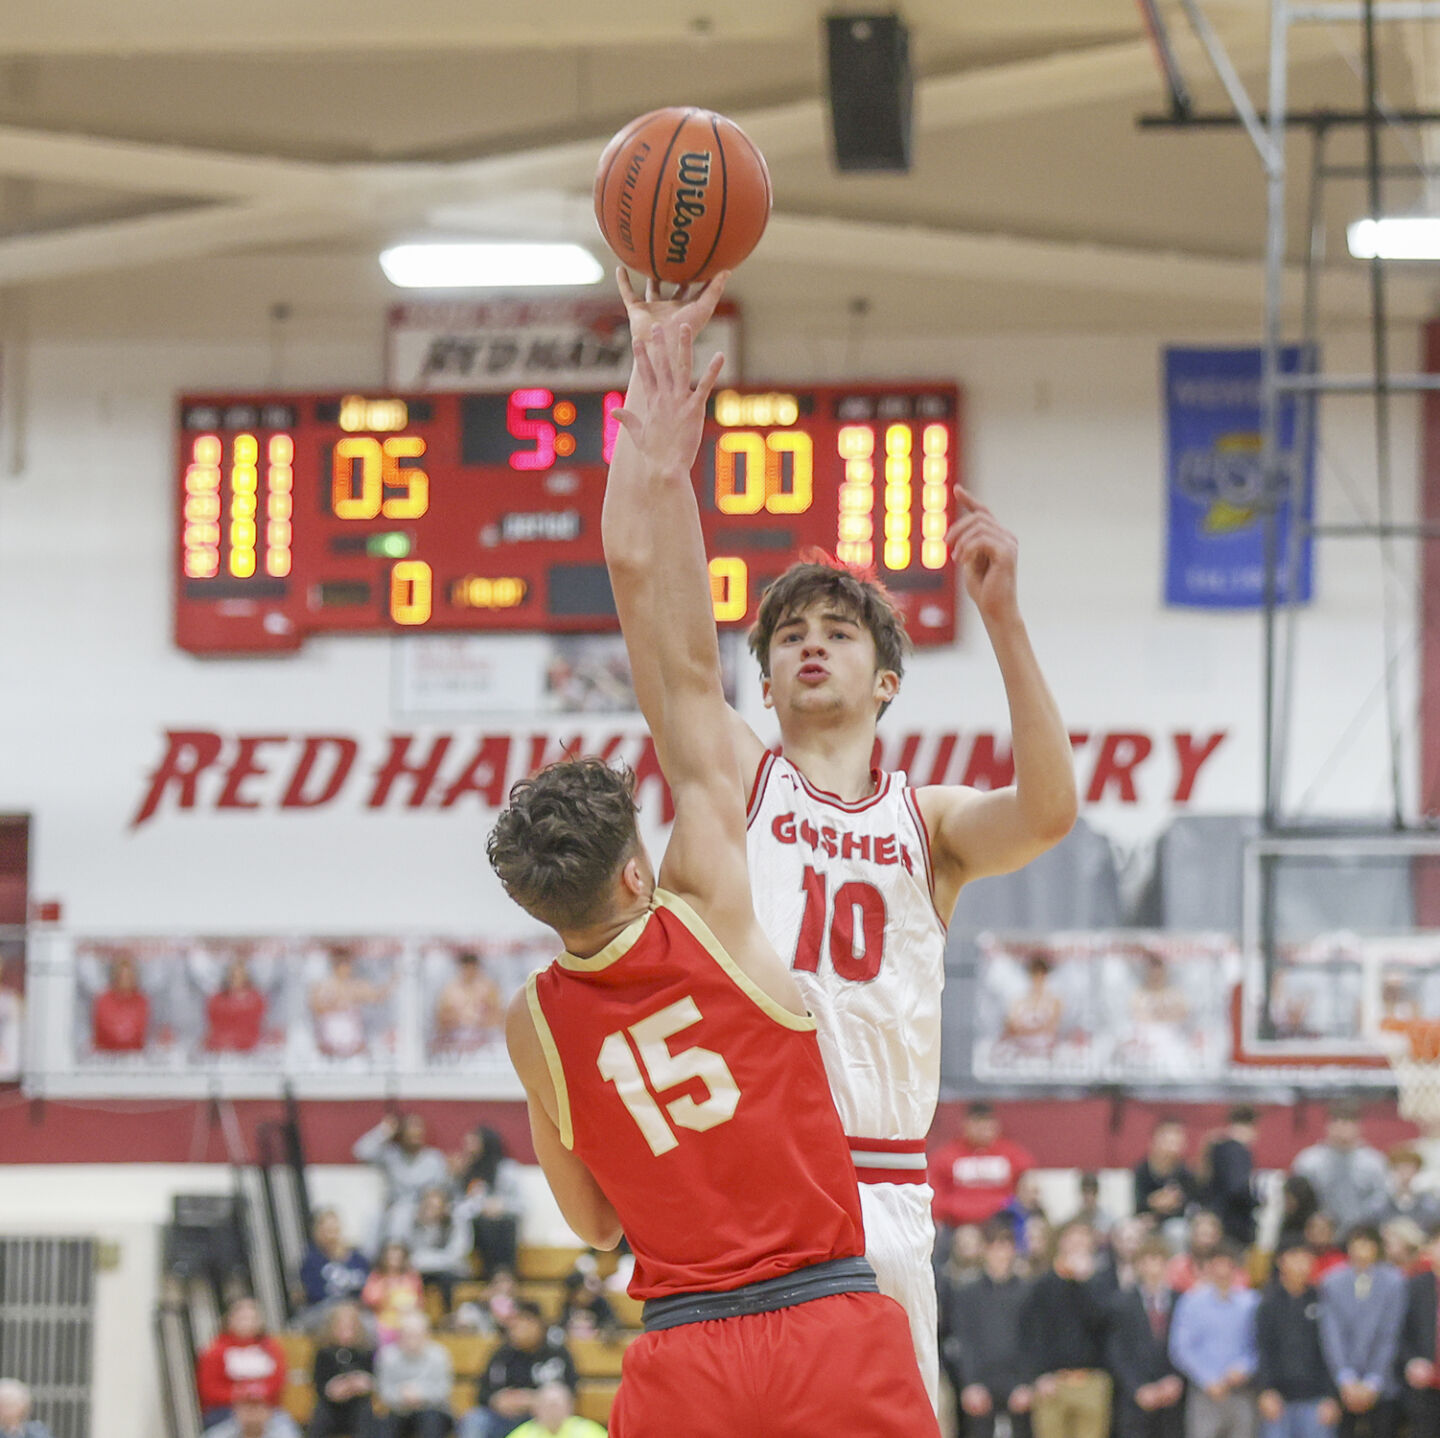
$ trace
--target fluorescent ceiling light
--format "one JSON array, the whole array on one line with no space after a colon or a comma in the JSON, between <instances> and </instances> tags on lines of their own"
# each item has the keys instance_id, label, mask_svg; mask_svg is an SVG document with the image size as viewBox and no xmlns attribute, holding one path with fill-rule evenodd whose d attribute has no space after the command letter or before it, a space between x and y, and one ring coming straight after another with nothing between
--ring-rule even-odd
<instances>
[{"instance_id":1,"label":"fluorescent ceiling light","mask_svg":"<svg viewBox=\"0 0 1440 1438\"><path fill-rule=\"evenodd\" d=\"M496 242L422 243L399 244L381 252L380 264L390 283L403 288L517 288L590 285L603 279L604 269L589 251L577 244Z\"/></svg>"},{"instance_id":2,"label":"fluorescent ceiling light","mask_svg":"<svg viewBox=\"0 0 1440 1438\"><path fill-rule=\"evenodd\" d=\"M1347 229L1347 238L1350 255L1359 259L1418 260L1440 260L1440 217L1424 216L1399 216L1376 219L1363 219L1350 224Z\"/></svg>"}]
</instances>

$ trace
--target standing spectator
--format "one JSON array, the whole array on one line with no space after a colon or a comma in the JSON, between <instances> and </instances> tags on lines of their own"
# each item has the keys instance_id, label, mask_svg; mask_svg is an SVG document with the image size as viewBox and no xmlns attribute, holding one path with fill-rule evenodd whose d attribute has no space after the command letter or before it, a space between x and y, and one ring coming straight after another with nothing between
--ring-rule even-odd
<instances>
[{"instance_id":1,"label":"standing spectator","mask_svg":"<svg viewBox=\"0 0 1440 1438\"><path fill-rule=\"evenodd\" d=\"M1019 1176L1035 1166L1033 1158L1021 1145L1001 1135L1000 1124L990 1103L978 1102L968 1106L962 1137L938 1148L929 1162L929 1179L934 1191L933 1214L941 1233L937 1246L942 1253L948 1246L949 1232L963 1223L983 1224L1013 1200Z\"/></svg>"},{"instance_id":2,"label":"standing spectator","mask_svg":"<svg viewBox=\"0 0 1440 1438\"><path fill-rule=\"evenodd\" d=\"M1177 1369L1189 1382L1185 1420L1186 1438L1252 1438L1256 1430L1256 1412L1252 1381L1257 1365L1255 1322L1256 1295L1238 1284L1240 1251L1226 1239L1205 1261L1201 1280L1177 1300L1170 1333L1170 1353Z\"/></svg>"},{"instance_id":3,"label":"standing spectator","mask_svg":"<svg viewBox=\"0 0 1440 1438\"><path fill-rule=\"evenodd\" d=\"M267 1007L265 995L255 986L248 963L244 957L236 954L226 966L221 986L206 1002L207 1027L205 1049L211 1052L251 1052L259 1046Z\"/></svg>"},{"instance_id":4,"label":"standing spectator","mask_svg":"<svg viewBox=\"0 0 1440 1438\"><path fill-rule=\"evenodd\" d=\"M559 1382L573 1393L577 1380L575 1365L566 1346L549 1341L539 1306L527 1300L517 1300L507 1326L507 1339L493 1354L479 1384L479 1406L461 1418L460 1438L503 1438L533 1415L537 1390L547 1384Z\"/></svg>"},{"instance_id":5,"label":"standing spectator","mask_svg":"<svg viewBox=\"0 0 1440 1438\"><path fill-rule=\"evenodd\" d=\"M238 1385L234 1394L233 1411L215 1426L206 1430L205 1438L300 1438L300 1431L294 1421L283 1409L278 1408L268 1395L266 1385L262 1383Z\"/></svg>"},{"instance_id":6,"label":"standing spectator","mask_svg":"<svg viewBox=\"0 0 1440 1438\"><path fill-rule=\"evenodd\" d=\"M1263 1421L1262 1438L1331 1438L1339 1418L1339 1407L1323 1356L1319 1318L1319 1295L1314 1285L1314 1255L1305 1245L1295 1244L1278 1251L1275 1259L1278 1281L1269 1285L1261 1297L1256 1316L1258 1366L1256 1374L1259 1413Z\"/></svg>"},{"instance_id":7,"label":"standing spectator","mask_svg":"<svg viewBox=\"0 0 1440 1438\"><path fill-rule=\"evenodd\" d=\"M31 1395L27 1386L18 1380L10 1379L0 1379L0 1438L51 1438L50 1430L42 1423L29 1417L31 1406Z\"/></svg>"},{"instance_id":8,"label":"standing spectator","mask_svg":"<svg viewBox=\"0 0 1440 1438\"><path fill-rule=\"evenodd\" d=\"M252 1388L259 1383L272 1408L280 1404L286 1380L286 1359L278 1342L266 1333L259 1304L252 1297L239 1297L229 1305L222 1330L200 1356L197 1363L197 1390L204 1421L207 1426L229 1416L237 1387L243 1385Z\"/></svg>"},{"instance_id":9,"label":"standing spectator","mask_svg":"<svg viewBox=\"0 0 1440 1438\"><path fill-rule=\"evenodd\" d=\"M1016 1273L1016 1245L1013 1229L1006 1219L996 1216L985 1227L984 1269L975 1281L945 1292L940 1315L941 1357L963 1412L966 1438L993 1438L997 1413L1009 1413L1013 1438L1030 1438L1031 1391L1026 1381L1026 1363L1021 1347L1020 1317L1029 1286Z\"/></svg>"},{"instance_id":10,"label":"standing spectator","mask_svg":"<svg viewBox=\"0 0 1440 1438\"><path fill-rule=\"evenodd\" d=\"M1219 1218L1226 1237L1246 1249L1253 1244L1256 1236L1253 1150L1257 1135L1256 1112L1251 1106L1236 1106L1229 1111L1226 1127L1209 1145L1206 1152L1206 1180L1204 1202Z\"/></svg>"},{"instance_id":11,"label":"standing spectator","mask_svg":"<svg viewBox=\"0 0 1440 1438\"><path fill-rule=\"evenodd\" d=\"M1385 1261L1393 1266L1406 1277L1426 1266L1426 1262L1419 1257L1425 1245L1425 1234L1410 1218L1398 1217L1388 1221L1381 1227L1382 1255Z\"/></svg>"},{"instance_id":12,"label":"standing spectator","mask_svg":"<svg viewBox=\"0 0 1440 1438\"><path fill-rule=\"evenodd\" d=\"M402 1241L390 1241L385 1244L362 1292L362 1301L375 1316L378 1337L383 1344L395 1341L403 1318L420 1310L423 1298L423 1280L411 1263L407 1245Z\"/></svg>"},{"instance_id":13,"label":"standing spectator","mask_svg":"<svg viewBox=\"0 0 1440 1438\"><path fill-rule=\"evenodd\" d=\"M309 1438L371 1438L374 1428L372 1396L374 1389L374 1353L366 1338L360 1311L354 1303L340 1300L330 1309L313 1364L313 1383L317 1402L310 1422Z\"/></svg>"},{"instance_id":14,"label":"standing spectator","mask_svg":"<svg viewBox=\"0 0 1440 1438\"><path fill-rule=\"evenodd\" d=\"M1303 1150L1294 1161L1293 1172L1309 1179L1314 1188L1320 1209L1331 1215L1342 1238L1348 1235L1350 1229L1365 1220L1385 1198L1389 1176L1385 1160L1377 1150L1363 1144L1358 1106L1346 1101L1331 1106L1324 1141Z\"/></svg>"},{"instance_id":15,"label":"standing spectator","mask_svg":"<svg viewBox=\"0 0 1440 1438\"><path fill-rule=\"evenodd\" d=\"M1381 1229L1393 1219L1409 1219L1426 1235L1440 1226L1440 1196L1428 1191L1417 1192L1415 1186L1422 1167L1422 1158L1414 1148L1404 1144L1393 1147L1389 1152L1387 1190L1366 1217L1366 1221Z\"/></svg>"},{"instance_id":16,"label":"standing spectator","mask_svg":"<svg viewBox=\"0 0 1440 1438\"><path fill-rule=\"evenodd\" d=\"M1167 1283L1177 1292L1185 1292L1200 1281L1207 1261L1226 1241L1221 1223L1217 1215L1207 1210L1201 1210L1194 1215L1190 1225L1189 1240L1186 1250L1173 1258L1167 1271ZM1236 1281L1241 1287L1249 1286L1243 1273L1237 1273Z\"/></svg>"},{"instance_id":17,"label":"standing spectator","mask_svg":"<svg viewBox=\"0 0 1440 1438\"><path fill-rule=\"evenodd\" d=\"M1086 1171L1080 1175L1081 1204L1079 1208L1069 1221L1081 1223L1088 1227L1102 1243L1107 1241L1115 1220L1101 1207L1099 1195L1100 1189L1098 1173Z\"/></svg>"},{"instance_id":18,"label":"standing spectator","mask_svg":"<svg viewBox=\"0 0 1440 1438\"><path fill-rule=\"evenodd\" d=\"M1406 1309L1401 1332L1399 1355L1405 1382L1404 1406L1410 1421L1410 1429L1415 1438L1429 1438L1440 1430L1440 1327L1437 1323L1437 1307L1440 1303L1440 1233L1436 1233L1429 1246L1430 1267L1411 1276L1407 1283Z\"/></svg>"},{"instance_id":19,"label":"standing spectator","mask_svg":"<svg viewBox=\"0 0 1440 1438\"><path fill-rule=\"evenodd\" d=\"M1322 1344L1330 1374L1340 1394L1340 1438L1350 1438L1363 1428L1369 1438L1392 1438L1398 1429L1400 1388L1396 1368L1400 1331L1406 1311L1406 1285L1401 1273L1382 1261L1379 1233L1367 1225L1353 1227L1347 1242L1348 1262L1327 1275L1321 1286L1320 1321Z\"/></svg>"},{"instance_id":20,"label":"standing spectator","mask_svg":"<svg viewBox=\"0 0 1440 1438\"><path fill-rule=\"evenodd\" d=\"M1291 1172L1284 1181L1282 1189L1280 1227L1276 1245L1277 1249L1309 1241L1307 1237L1307 1225L1319 1207L1313 1186L1308 1179ZM1324 1275L1317 1272L1316 1279Z\"/></svg>"},{"instance_id":21,"label":"standing spectator","mask_svg":"<svg viewBox=\"0 0 1440 1438\"><path fill-rule=\"evenodd\" d=\"M605 1428L592 1420L574 1415L573 1393L562 1383L547 1383L537 1389L534 1396L533 1417L512 1431L512 1438L605 1438Z\"/></svg>"},{"instance_id":22,"label":"standing spectator","mask_svg":"<svg viewBox=\"0 0 1440 1438\"><path fill-rule=\"evenodd\" d=\"M469 1276L473 1236L468 1211L452 1212L448 1188L428 1188L412 1211L407 1204L399 1206L392 1216L395 1226L391 1235L407 1244L412 1266L419 1272L424 1286L438 1291L444 1310L448 1313L451 1308L455 1281Z\"/></svg>"},{"instance_id":23,"label":"standing spectator","mask_svg":"<svg viewBox=\"0 0 1440 1438\"><path fill-rule=\"evenodd\" d=\"M1136 1284L1114 1294L1110 1301L1110 1323L1107 1347L1107 1363L1116 1384L1116 1438L1182 1438L1184 1384L1169 1356L1169 1332L1176 1296L1164 1282L1170 1251L1164 1240L1153 1236L1141 1244L1134 1260Z\"/></svg>"},{"instance_id":24,"label":"standing spectator","mask_svg":"<svg viewBox=\"0 0 1440 1438\"><path fill-rule=\"evenodd\" d=\"M1147 1153L1134 1170L1134 1210L1136 1214L1149 1216L1158 1227L1182 1218L1198 1198L1199 1187L1197 1179L1184 1160L1187 1138L1183 1122L1176 1116L1162 1116L1152 1131Z\"/></svg>"},{"instance_id":25,"label":"standing spectator","mask_svg":"<svg viewBox=\"0 0 1440 1438\"><path fill-rule=\"evenodd\" d=\"M441 1150L427 1145L425 1121L419 1114L388 1115L374 1128L357 1139L353 1147L353 1157L378 1167L385 1182L384 1206L386 1221L400 1202L417 1203L426 1189L434 1187L448 1188L451 1178L449 1166Z\"/></svg>"},{"instance_id":26,"label":"standing spectator","mask_svg":"<svg viewBox=\"0 0 1440 1438\"><path fill-rule=\"evenodd\" d=\"M1346 1263L1346 1251L1336 1243L1336 1231L1334 1221L1328 1213L1317 1210L1310 1215L1305 1224L1303 1238L1315 1256L1315 1283L1319 1283L1330 1273Z\"/></svg>"},{"instance_id":27,"label":"standing spectator","mask_svg":"<svg viewBox=\"0 0 1440 1438\"><path fill-rule=\"evenodd\" d=\"M115 1053L144 1051L150 1023L150 1002L139 984L136 962L131 955L122 954L110 963L110 987L95 997L91 1009L92 1047L99 1052Z\"/></svg>"},{"instance_id":28,"label":"standing spectator","mask_svg":"<svg viewBox=\"0 0 1440 1438\"><path fill-rule=\"evenodd\" d=\"M1021 1310L1021 1340L1033 1397L1032 1403L1034 1438L1108 1438L1111 1409L1111 1378L1104 1368L1108 1318L1103 1294L1095 1283L1095 1238L1083 1224L1063 1227L1057 1236L1051 1269L1034 1280Z\"/></svg>"},{"instance_id":29,"label":"standing spectator","mask_svg":"<svg viewBox=\"0 0 1440 1438\"><path fill-rule=\"evenodd\" d=\"M491 1279L501 1270L513 1271L516 1264L519 1220L522 1208L518 1166L508 1157L502 1136L494 1129L481 1125L463 1139L461 1150L452 1161L456 1186L471 1214L474 1252L480 1256L484 1278Z\"/></svg>"},{"instance_id":30,"label":"standing spectator","mask_svg":"<svg viewBox=\"0 0 1440 1438\"><path fill-rule=\"evenodd\" d=\"M381 1349L376 1360L376 1386L380 1400L389 1411L380 1428L383 1438L443 1438L451 1431L450 1396L454 1378L452 1362L448 1350L430 1338L429 1322L423 1313L410 1313L401 1322L396 1343Z\"/></svg>"},{"instance_id":31,"label":"standing spectator","mask_svg":"<svg viewBox=\"0 0 1440 1438\"><path fill-rule=\"evenodd\" d=\"M937 1271L937 1281L941 1294L977 1280L983 1271L985 1251L985 1230L980 1225L964 1224L954 1230L944 1262ZM1009 1223L1008 1216L1003 1213L989 1221Z\"/></svg>"},{"instance_id":32,"label":"standing spectator","mask_svg":"<svg viewBox=\"0 0 1440 1438\"><path fill-rule=\"evenodd\" d=\"M312 1239L301 1261L299 1277L304 1302L307 1306L306 1324L313 1327L324 1321L332 1304L358 1298L363 1291L371 1267L364 1254L345 1239L338 1212L330 1207L316 1211L313 1218Z\"/></svg>"},{"instance_id":33,"label":"standing spectator","mask_svg":"<svg viewBox=\"0 0 1440 1438\"><path fill-rule=\"evenodd\" d=\"M1146 1220L1135 1215L1116 1222L1110 1234L1108 1247L1101 1257L1098 1280L1110 1294L1133 1287L1138 1280L1137 1262L1140 1251L1147 1238L1154 1237ZM1159 1244L1169 1259L1170 1252L1169 1244L1161 1238Z\"/></svg>"}]
</instances>

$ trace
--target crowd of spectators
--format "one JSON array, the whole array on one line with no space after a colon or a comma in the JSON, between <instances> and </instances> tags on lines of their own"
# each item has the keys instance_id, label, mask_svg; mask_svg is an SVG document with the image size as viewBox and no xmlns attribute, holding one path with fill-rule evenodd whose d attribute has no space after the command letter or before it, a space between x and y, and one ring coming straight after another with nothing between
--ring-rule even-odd
<instances>
[{"instance_id":1,"label":"crowd of spectators","mask_svg":"<svg viewBox=\"0 0 1440 1438\"><path fill-rule=\"evenodd\" d=\"M1436 1263L1440 1265L1440 1196L1421 1183L1422 1159L1407 1146L1383 1156L1364 1142L1358 1110L1340 1104L1331 1109L1322 1141L1298 1153L1284 1184L1277 1234L1258 1246L1255 1166L1256 1114L1237 1106L1222 1130L1200 1138L1178 1117L1161 1117L1133 1174L1132 1214L1107 1214L1093 1175L1082 1176L1080 1205L1055 1225L1026 1192L1031 1156L1004 1135L989 1105L975 1104L958 1139L932 1153L942 1354L964 1438L994 1438L1000 1423L1015 1438L1395 1438L1406 1425L1414 1438L1440 1433Z\"/></svg>"}]
</instances>

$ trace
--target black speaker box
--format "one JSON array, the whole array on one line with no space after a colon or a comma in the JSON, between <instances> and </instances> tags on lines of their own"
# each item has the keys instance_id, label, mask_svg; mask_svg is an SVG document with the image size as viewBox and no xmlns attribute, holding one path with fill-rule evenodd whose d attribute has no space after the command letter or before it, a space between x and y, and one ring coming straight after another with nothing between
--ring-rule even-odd
<instances>
[{"instance_id":1,"label":"black speaker box","mask_svg":"<svg viewBox=\"0 0 1440 1438\"><path fill-rule=\"evenodd\" d=\"M840 172L904 172L910 169L913 92L913 77L910 64L908 30L896 13L876 15L833 15L826 18L829 93L835 161Z\"/></svg>"}]
</instances>

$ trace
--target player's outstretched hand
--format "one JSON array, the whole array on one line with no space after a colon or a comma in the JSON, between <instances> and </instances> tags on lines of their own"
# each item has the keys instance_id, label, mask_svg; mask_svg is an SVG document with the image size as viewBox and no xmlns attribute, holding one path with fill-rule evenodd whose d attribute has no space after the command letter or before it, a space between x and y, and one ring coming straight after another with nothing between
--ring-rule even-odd
<instances>
[{"instance_id":1,"label":"player's outstretched hand","mask_svg":"<svg viewBox=\"0 0 1440 1438\"><path fill-rule=\"evenodd\" d=\"M621 265L616 272L618 286L629 317L633 345L637 350L657 324L668 330L687 324L693 336L700 334L713 315L723 294L730 273L722 271L704 285L679 286L668 299L663 293L663 286L653 279L647 280L644 298L637 297L628 270Z\"/></svg>"},{"instance_id":2,"label":"player's outstretched hand","mask_svg":"<svg viewBox=\"0 0 1440 1438\"><path fill-rule=\"evenodd\" d=\"M638 391L640 413L627 409L615 410L615 418L627 430L651 471L661 474L690 473L698 453L707 401L725 359L716 353L699 380L692 383L693 333L687 322L670 329L654 324L645 338L634 346L635 372L631 383Z\"/></svg>"},{"instance_id":3,"label":"player's outstretched hand","mask_svg":"<svg viewBox=\"0 0 1440 1438\"><path fill-rule=\"evenodd\" d=\"M1012 533L999 524L990 510L957 484L954 488L959 516L947 532L945 541L963 575L967 592L986 620L1006 618L1017 605L1018 542Z\"/></svg>"}]
</instances>

